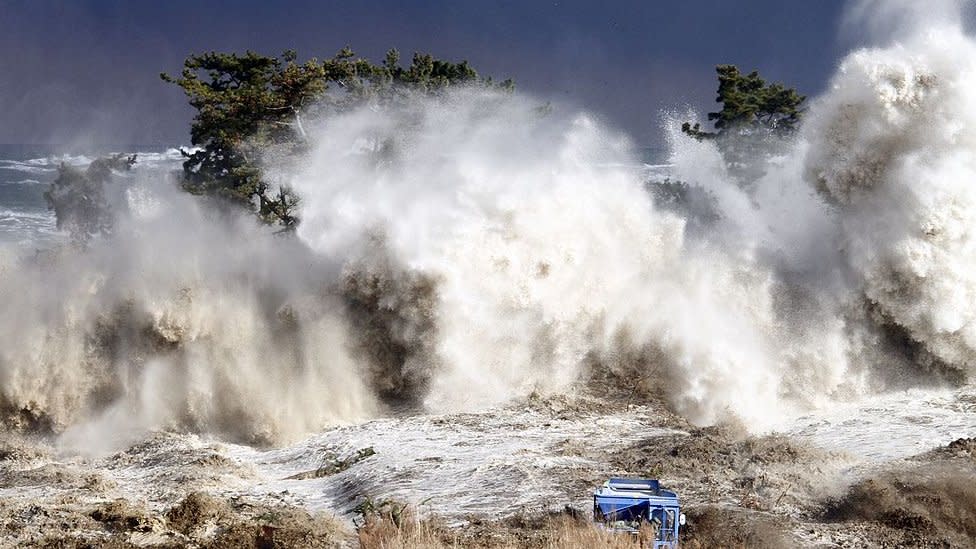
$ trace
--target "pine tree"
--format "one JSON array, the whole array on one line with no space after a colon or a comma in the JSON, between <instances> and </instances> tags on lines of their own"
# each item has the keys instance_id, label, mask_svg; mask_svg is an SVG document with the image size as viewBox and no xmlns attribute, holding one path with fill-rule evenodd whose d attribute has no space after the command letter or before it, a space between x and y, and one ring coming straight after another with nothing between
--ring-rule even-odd
<instances>
[{"instance_id":1,"label":"pine tree","mask_svg":"<svg viewBox=\"0 0 976 549\"><path fill-rule=\"evenodd\" d=\"M454 63L416 52L409 67L401 67L399 52L390 49L380 66L358 57L348 48L344 48L325 61L311 59L299 64L295 50L289 50L279 57L269 57L249 51L243 54L212 52L189 56L179 77L161 74L161 78L182 88L196 112L191 128L191 143L196 149L185 153L183 188L191 193L220 198L253 211L263 221L291 228L297 224L298 196L289 188L271 183L260 168L262 159L272 156L278 158L298 154L308 146L304 119L341 111L366 101L385 103L405 99L417 94L435 94L451 86L469 84L495 85L489 79L482 79L466 61ZM499 86L510 89L512 81L505 81Z\"/></svg>"},{"instance_id":2,"label":"pine tree","mask_svg":"<svg viewBox=\"0 0 976 549\"><path fill-rule=\"evenodd\" d=\"M743 75L735 65L717 65L716 70L719 82L716 101L722 104L721 111L708 113L707 119L714 122L715 132L703 131L700 124L683 123L682 129L685 133L700 139L717 137L730 132L742 133L758 131L769 131L779 133L788 133L794 131L803 114L802 105L806 98L795 90L778 83L767 84L756 71Z\"/></svg>"},{"instance_id":3,"label":"pine tree","mask_svg":"<svg viewBox=\"0 0 976 549\"><path fill-rule=\"evenodd\" d=\"M803 114L802 105L806 98L795 90L778 83L768 83L755 71L743 75L734 65L717 65L716 70L719 82L716 101L722 105L721 111L707 113L707 118L714 124L714 131L703 130L699 123L692 124L687 122L682 125L683 132L699 140L709 139L715 141L729 171L744 187L764 176L768 164L767 159L781 151L786 139L796 131Z\"/></svg>"}]
</instances>

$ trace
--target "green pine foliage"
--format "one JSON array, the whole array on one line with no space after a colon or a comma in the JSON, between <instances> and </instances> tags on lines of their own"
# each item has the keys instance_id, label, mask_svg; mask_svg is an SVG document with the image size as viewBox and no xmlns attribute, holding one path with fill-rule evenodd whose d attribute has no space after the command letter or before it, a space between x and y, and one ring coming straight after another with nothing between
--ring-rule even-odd
<instances>
[{"instance_id":1,"label":"green pine foliage","mask_svg":"<svg viewBox=\"0 0 976 549\"><path fill-rule=\"evenodd\" d=\"M455 63L416 53L408 67L401 67L399 51L391 49L379 65L357 56L347 47L328 59L299 62L295 51L290 50L275 58L248 51L244 54L212 52L188 56L180 76L161 75L161 79L181 87L196 112L191 129L191 143L196 149L184 153L183 187L191 193L219 198L253 211L262 221L291 229L298 223L297 212L299 197L286 186L273 184L261 170L261 162L270 155L279 158L300 153L308 145L304 120L344 110L367 101L382 103L407 99L416 94L436 94L454 85L496 85L489 79L482 79L466 61ZM505 80L498 87L512 89L511 80Z\"/></svg>"},{"instance_id":2,"label":"green pine foliage","mask_svg":"<svg viewBox=\"0 0 976 549\"><path fill-rule=\"evenodd\" d=\"M700 123L685 122L681 128L684 133L698 140L712 140L721 154L729 173L743 188L747 188L766 173L768 162L788 141L782 138L790 136L798 127L803 115L803 104L806 98L795 90L778 83L768 83L755 71L743 75L735 65L717 65L716 69L719 83L716 100L721 106L720 111L708 113L707 119L714 124L712 132L703 128ZM656 204L662 208L676 211L689 219L689 228L694 229L714 223L718 218L714 196L695 183L666 180L649 182Z\"/></svg>"},{"instance_id":3,"label":"green pine foliage","mask_svg":"<svg viewBox=\"0 0 976 549\"><path fill-rule=\"evenodd\" d=\"M719 83L716 100L722 107L719 111L707 113L708 120L713 123L714 131L708 131L699 124L684 123L681 128L684 133L698 140L713 140L721 153L729 172L743 187L747 187L762 177L766 172L768 159L781 152L788 138L798 127L804 113L803 104L806 98L795 90L778 83L768 83L755 71L743 75L734 65L718 65L716 69Z\"/></svg>"},{"instance_id":4,"label":"green pine foliage","mask_svg":"<svg viewBox=\"0 0 976 549\"><path fill-rule=\"evenodd\" d=\"M722 107L721 111L708 113L708 120L714 123L715 131L711 132L702 129L700 124L683 123L682 130L687 134L699 139L712 138L731 132L748 132L758 129L780 133L791 133L797 126L803 114L802 105L806 98L795 90L778 83L768 83L760 77L757 70L743 75L735 65L717 65L716 70L719 82L716 100Z\"/></svg>"}]
</instances>

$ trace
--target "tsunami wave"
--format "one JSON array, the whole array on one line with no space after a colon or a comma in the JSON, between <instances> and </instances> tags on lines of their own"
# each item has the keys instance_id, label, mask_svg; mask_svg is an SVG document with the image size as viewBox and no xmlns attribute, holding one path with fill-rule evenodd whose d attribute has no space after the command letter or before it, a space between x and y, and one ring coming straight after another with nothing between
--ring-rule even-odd
<instances>
[{"instance_id":1,"label":"tsunami wave","mask_svg":"<svg viewBox=\"0 0 976 549\"><path fill-rule=\"evenodd\" d=\"M976 273L976 192L969 184L976 176L976 94L976 45L952 17L928 19L886 47L857 50L844 58L825 93L812 102L799 134L757 147L752 161L762 165L761 175L747 182L724 158L720 144L681 136L675 116L666 121L671 147L668 176L701 190L704 201L673 208L655 197L654 182L629 139L585 112L560 107L543 114L532 96L470 89L402 105L364 108L309 124L309 151L301 159L265 166L275 182L290 185L301 197L301 223L295 235L280 235L244 216L220 212L184 192L160 169L139 171L112 186L117 195L116 228L111 236L30 256L4 247L0 264L0 411L8 428L49 430L85 444L147 429L187 429L257 444L277 444L323 427L406 411L446 412L494 407L527 395L592 390L594 381L664 401L698 425L736 419L755 432L774 427L783 417L894 387L965 382L976 364Z\"/></svg>"}]
</instances>

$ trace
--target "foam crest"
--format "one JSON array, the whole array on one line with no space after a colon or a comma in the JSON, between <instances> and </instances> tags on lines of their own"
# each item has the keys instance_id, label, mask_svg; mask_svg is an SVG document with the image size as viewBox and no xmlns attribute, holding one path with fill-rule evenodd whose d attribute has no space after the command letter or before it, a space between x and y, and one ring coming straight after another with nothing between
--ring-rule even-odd
<instances>
[{"instance_id":1,"label":"foam crest","mask_svg":"<svg viewBox=\"0 0 976 549\"><path fill-rule=\"evenodd\" d=\"M881 50L861 50L845 60L833 82L832 91L821 99L805 133L812 146L805 166L808 176L840 212L845 255L851 268L861 277L867 297L879 306L886 320L907 329L911 337L941 360L955 367L972 369L976 337L976 314L971 305L976 297L976 276L970 267L974 264L974 229L976 225L976 196L970 184L976 174L975 133L976 99L971 90L976 83L976 44L951 25L936 32L922 33L908 43Z\"/></svg>"}]
</instances>

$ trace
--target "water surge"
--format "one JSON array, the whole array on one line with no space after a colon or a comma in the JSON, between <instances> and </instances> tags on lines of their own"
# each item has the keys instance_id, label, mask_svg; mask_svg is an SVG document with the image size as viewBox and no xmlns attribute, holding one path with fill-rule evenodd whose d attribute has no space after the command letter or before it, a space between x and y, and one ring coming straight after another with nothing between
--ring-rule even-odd
<instances>
[{"instance_id":1,"label":"water surge","mask_svg":"<svg viewBox=\"0 0 976 549\"><path fill-rule=\"evenodd\" d=\"M689 139L670 120L671 177L697 187L708 200L677 209L657 204L629 139L586 113L558 106L550 112L526 95L467 89L395 106L363 108L308 125L310 151L299 160L265 166L276 182L291 185L303 199L298 234L284 236L179 191L169 175L145 169L113 185L117 219L113 236L30 256L5 250L0 261L0 404L5 426L58 432L67 443L96 446L144 429L172 428L214 433L248 443L275 444L335 424L410 410L436 412L482 409L529 395L576 391L597 373L612 372L614 383L653 386L645 398L661 398L692 422L707 424L734 418L757 432L777 425L784 417L893 386L964 381L976 363L974 254L976 150L975 44L951 17L929 20L901 33L893 46L855 51L843 60L826 93L812 102L800 133L754 151L761 175L747 181L727 165L718 143Z\"/></svg>"}]
</instances>

